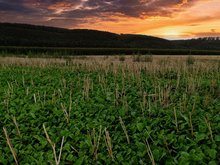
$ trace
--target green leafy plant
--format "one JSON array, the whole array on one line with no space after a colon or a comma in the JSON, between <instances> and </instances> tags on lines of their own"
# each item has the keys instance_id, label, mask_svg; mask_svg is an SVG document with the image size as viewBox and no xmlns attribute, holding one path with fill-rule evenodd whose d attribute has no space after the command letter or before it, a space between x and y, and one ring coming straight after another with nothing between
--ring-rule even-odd
<instances>
[{"instance_id":1,"label":"green leafy plant","mask_svg":"<svg viewBox=\"0 0 220 165\"><path fill-rule=\"evenodd\" d=\"M152 63L144 62L144 56L139 57L141 62L131 62L134 56L127 56L124 62L115 61L115 57L109 57L108 61L100 57L96 57L83 60L79 58L71 59L71 63L66 66L65 59L26 59L11 58L0 66L0 124L1 128L0 139L0 164L107 164L195 164L219 164L220 143L219 126L220 118L219 111L220 105L219 101L220 81L218 81L220 76L218 60L207 62L201 61L194 57L196 61L191 67L186 67L186 61L188 57L160 57L154 58ZM161 59L166 59L166 63L160 64Z\"/></svg>"}]
</instances>

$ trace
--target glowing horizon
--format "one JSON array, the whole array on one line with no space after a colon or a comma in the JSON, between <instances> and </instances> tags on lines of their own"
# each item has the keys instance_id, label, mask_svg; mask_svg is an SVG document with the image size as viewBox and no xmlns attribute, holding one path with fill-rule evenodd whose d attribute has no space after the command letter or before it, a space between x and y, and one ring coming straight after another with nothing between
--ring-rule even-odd
<instances>
[{"instance_id":1,"label":"glowing horizon","mask_svg":"<svg viewBox=\"0 0 220 165\"><path fill-rule=\"evenodd\" d=\"M116 1L112 0L45 0L0 0L0 22L24 23L59 27L73 29L79 28L82 29L93 29L107 31L117 33L141 34L160 37L168 39L183 39L203 37L220 37L220 4L219 0L180 0L176 1L158 0L120 0Z\"/></svg>"}]
</instances>

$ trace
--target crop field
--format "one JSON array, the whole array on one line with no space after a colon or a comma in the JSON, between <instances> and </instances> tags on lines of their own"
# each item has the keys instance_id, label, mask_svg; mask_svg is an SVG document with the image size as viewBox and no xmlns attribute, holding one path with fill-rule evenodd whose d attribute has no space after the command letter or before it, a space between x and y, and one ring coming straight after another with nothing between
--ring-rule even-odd
<instances>
[{"instance_id":1,"label":"crop field","mask_svg":"<svg viewBox=\"0 0 220 165\"><path fill-rule=\"evenodd\" d=\"M56 59L0 57L0 164L6 165L11 164L74 164L78 165L91 164L194 164L204 164L216 165L220 163L220 56L205 56L201 57L185 56L111 56L89 57L80 57Z\"/></svg>"}]
</instances>

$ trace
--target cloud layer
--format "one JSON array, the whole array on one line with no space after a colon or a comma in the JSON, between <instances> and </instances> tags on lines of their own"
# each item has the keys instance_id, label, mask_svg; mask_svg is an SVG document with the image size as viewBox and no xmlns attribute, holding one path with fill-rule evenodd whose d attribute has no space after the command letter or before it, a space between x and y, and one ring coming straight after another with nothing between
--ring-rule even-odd
<instances>
[{"instance_id":1,"label":"cloud layer","mask_svg":"<svg viewBox=\"0 0 220 165\"><path fill-rule=\"evenodd\" d=\"M169 19L168 23L172 19L179 18L180 14L185 12L194 6L217 0L0 0L0 22L8 22L29 23L46 25L69 28L93 28L103 30L109 30L109 31L126 33L128 32L139 33L145 29L147 31L151 25L149 24L155 22L152 18L164 21ZM130 26L126 28L127 24L134 26L132 31ZM165 24L161 25L160 23L156 26L166 26ZM181 18L184 23L184 18ZM137 24L140 28L136 27ZM195 12L190 14L196 14ZM205 17L211 17L209 15ZM195 22L189 22L192 24ZM216 27L212 28L216 30Z\"/></svg>"},{"instance_id":2,"label":"cloud layer","mask_svg":"<svg viewBox=\"0 0 220 165\"><path fill-rule=\"evenodd\" d=\"M139 18L145 18L153 16L166 16L170 17L173 13L181 10L185 7L192 3L195 0L177 0L173 1L161 0L73 0L11 0L0 0L0 4L1 20L10 21L16 20L22 22L29 21L32 17L34 22L38 22L40 23L45 22L45 24L50 24L50 22L58 21L58 27L60 20L69 22L73 22L77 25L90 20L89 18L95 18L112 21L112 16L128 17ZM16 18L12 18L14 14Z\"/></svg>"}]
</instances>

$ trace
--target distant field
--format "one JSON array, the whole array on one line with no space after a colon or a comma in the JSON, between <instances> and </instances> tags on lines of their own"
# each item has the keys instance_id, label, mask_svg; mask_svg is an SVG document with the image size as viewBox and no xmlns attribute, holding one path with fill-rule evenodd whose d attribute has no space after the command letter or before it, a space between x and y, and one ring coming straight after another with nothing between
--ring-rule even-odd
<instances>
[{"instance_id":1,"label":"distant field","mask_svg":"<svg viewBox=\"0 0 220 165\"><path fill-rule=\"evenodd\" d=\"M67 56L88 55L220 55L220 51L214 50L197 50L177 49L155 49L135 48L61 48L41 47L7 47L1 46L0 49L0 56L19 56L40 57L60 57Z\"/></svg>"},{"instance_id":2,"label":"distant field","mask_svg":"<svg viewBox=\"0 0 220 165\"><path fill-rule=\"evenodd\" d=\"M33 59L34 55L32 57L24 56L13 56L8 55L4 56L0 56L0 64L3 65L9 65L13 64L14 65L35 66L40 66L45 65L43 66L57 65L66 66L76 64L86 63L90 64L97 63L111 64L112 61L116 64L121 64L125 65L130 64L147 65L154 66L158 66L158 67L163 64L171 64L169 63L175 64L173 63L187 64L187 60L188 60L192 57L193 61L197 66L197 64L204 65L220 65L220 56L216 55L210 55L206 56L206 55L201 56L181 55L125 55L113 55L115 56L107 55L95 55L85 56L87 55L81 56L66 56L50 58L49 56L47 57L41 57L35 56L37 57Z\"/></svg>"},{"instance_id":3,"label":"distant field","mask_svg":"<svg viewBox=\"0 0 220 165\"><path fill-rule=\"evenodd\" d=\"M80 56L56 58L0 57L0 164L41 164L79 164L211 164L219 164L220 158L220 56L191 56L187 55L179 56L155 56L138 54L133 56L118 55L114 56L107 55L97 56Z\"/></svg>"}]
</instances>

